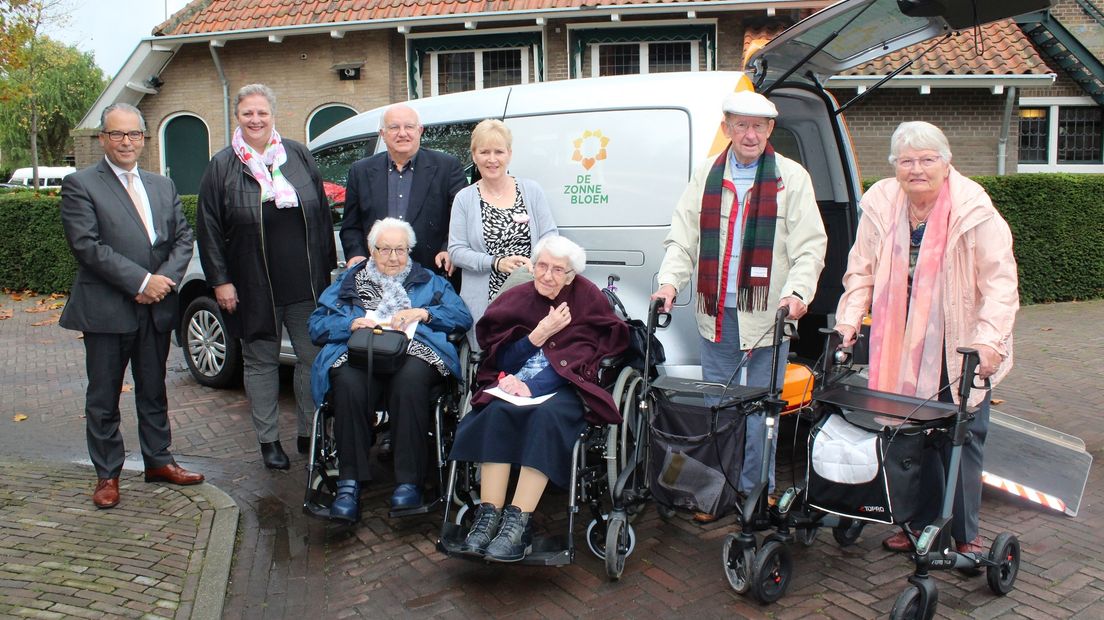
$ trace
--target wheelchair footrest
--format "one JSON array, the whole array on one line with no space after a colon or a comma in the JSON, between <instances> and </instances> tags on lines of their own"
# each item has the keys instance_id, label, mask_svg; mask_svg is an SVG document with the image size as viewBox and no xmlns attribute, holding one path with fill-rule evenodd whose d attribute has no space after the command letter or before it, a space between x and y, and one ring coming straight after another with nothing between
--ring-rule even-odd
<instances>
[{"instance_id":1,"label":"wheelchair footrest","mask_svg":"<svg viewBox=\"0 0 1104 620\"><path fill-rule=\"evenodd\" d=\"M572 563L574 552L568 545L565 536L534 536L532 552L522 560L514 564L553 566L564 566ZM489 562L485 559L461 553L459 550L467 533L467 528L453 523L445 523L442 528L441 536L437 544L437 549L448 556L473 561Z\"/></svg>"}]
</instances>

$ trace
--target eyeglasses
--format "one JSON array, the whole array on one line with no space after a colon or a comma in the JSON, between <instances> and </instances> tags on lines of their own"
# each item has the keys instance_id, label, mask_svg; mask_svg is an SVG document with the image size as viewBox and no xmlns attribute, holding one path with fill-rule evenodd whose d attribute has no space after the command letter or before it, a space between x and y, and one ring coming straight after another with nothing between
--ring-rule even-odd
<instances>
[{"instance_id":1,"label":"eyeglasses","mask_svg":"<svg viewBox=\"0 0 1104 620\"><path fill-rule=\"evenodd\" d=\"M534 271L535 275L540 275L546 272L551 272L552 276L557 279L564 278L567 274L575 272L571 270L558 266L554 267L544 262L537 262L534 266Z\"/></svg>"},{"instance_id":2,"label":"eyeglasses","mask_svg":"<svg viewBox=\"0 0 1104 620\"><path fill-rule=\"evenodd\" d=\"M746 134L749 130L753 130L758 134L766 133L769 127L769 121L763 121L749 122L745 121L739 121L735 122L725 122L734 134L741 135Z\"/></svg>"},{"instance_id":3,"label":"eyeglasses","mask_svg":"<svg viewBox=\"0 0 1104 620\"><path fill-rule=\"evenodd\" d=\"M416 124L409 124L402 124L404 125L394 124L388 125L383 129L388 133L394 134L402 130L408 133L414 133L420 126Z\"/></svg>"},{"instance_id":4,"label":"eyeglasses","mask_svg":"<svg viewBox=\"0 0 1104 620\"><path fill-rule=\"evenodd\" d=\"M387 257L402 255L405 255L409 249L405 247L398 247L392 248L375 246L375 250L382 256Z\"/></svg>"},{"instance_id":5,"label":"eyeglasses","mask_svg":"<svg viewBox=\"0 0 1104 620\"><path fill-rule=\"evenodd\" d=\"M125 136L133 142L137 142L142 140L146 137L143 131L131 131L127 132L119 131L101 131L100 133L107 136L112 142L121 142Z\"/></svg>"},{"instance_id":6,"label":"eyeglasses","mask_svg":"<svg viewBox=\"0 0 1104 620\"><path fill-rule=\"evenodd\" d=\"M942 161L942 157L938 156L929 156L916 159L909 158L896 160L895 165L899 168L906 170L913 168L915 164L919 163L922 168L930 168Z\"/></svg>"}]
</instances>

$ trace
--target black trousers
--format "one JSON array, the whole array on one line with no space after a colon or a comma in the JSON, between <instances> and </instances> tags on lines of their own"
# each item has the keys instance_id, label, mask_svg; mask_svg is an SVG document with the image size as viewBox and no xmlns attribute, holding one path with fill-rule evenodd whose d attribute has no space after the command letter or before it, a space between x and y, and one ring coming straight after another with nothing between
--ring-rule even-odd
<instances>
[{"instance_id":1,"label":"black trousers","mask_svg":"<svg viewBox=\"0 0 1104 620\"><path fill-rule=\"evenodd\" d=\"M90 457L99 478L117 477L121 472L125 455L123 438L119 429L120 417L119 403L126 366L131 365L141 450L146 468L160 467L174 462L170 452L171 436L165 382L167 356L170 344L170 333L156 331L148 308L142 307L138 313L138 329L133 333L115 334L84 332L88 383L85 408L86 436Z\"/></svg>"},{"instance_id":2,"label":"black trousers","mask_svg":"<svg viewBox=\"0 0 1104 620\"><path fill-rule=\"evenodd\" d=\"M428 438L434 402L446 380L434 367L415 357L409 357L402 367L392 375L368 377L364 371L346 364L330 370L331 386L329 397L335 417L334 430L338 453L339 479L370 480L369 451L373 441L375 413L385 396L390 422L396 483L424 484L428 460Z\"/></svg>"}]
</instances>

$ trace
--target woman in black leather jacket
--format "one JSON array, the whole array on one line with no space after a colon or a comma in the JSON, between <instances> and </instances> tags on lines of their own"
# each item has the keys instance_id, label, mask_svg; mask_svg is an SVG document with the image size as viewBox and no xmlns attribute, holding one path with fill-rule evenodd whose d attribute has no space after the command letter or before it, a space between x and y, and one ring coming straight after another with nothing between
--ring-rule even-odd
<instances>
[{"instance_id":1,"label":"woman in black leather jacket","mask_svg":"<svg viewBox=\"0 0 1104 620\"><path fill-rule=\"evenodd\" d=\"M241 338L244 363L244 383L266 468L287 469L290 463L279 442L277 402L279 390L279 360L281 325L286 329L298 359L294 375L298 412L298 451L303 454L308 448L314 405L310 390L310 368L319 349L309 339L307 321L337 262L331 214L318 168L305 145L281 138L275 129L275 96L269 87L254 83L239 90L234 109L239 124L230 146L214 155L201 180L197 219L197 236L202 267L222 312L231 338Z\"/></svg>"}]
</instances>

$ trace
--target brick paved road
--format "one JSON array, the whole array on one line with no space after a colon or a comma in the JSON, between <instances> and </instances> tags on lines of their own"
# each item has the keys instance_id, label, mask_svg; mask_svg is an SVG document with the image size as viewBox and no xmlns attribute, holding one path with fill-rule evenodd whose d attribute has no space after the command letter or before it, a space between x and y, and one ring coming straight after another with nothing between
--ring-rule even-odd
<instances>
[{"instance_id":1,"label":"brick paved road","mask_svg":"<svg viewBox=\"0 0 1104 620\"><path fill-rule=\"evenodd\" d=\"M734 529L731 517L703 528L679 517L665 522L650 508L637 524L638 543L621 582L608 583L602 562L580 548L574 566L557 569L481 565L443 558L433 549L439 522L435 517L389 520L384 509L390 492L386 467L380 467L379 481L365 492L363 523L353 530L332 527L301 515L304 460L294 455L292 472L269 472L261 466L242 391L214 391L197 386L184 371L179 349L170 357L170 393L176 454L182 463L208 473L208 479L231 495L243 509L234 566L228 586L227 617L274 618L325 615L337 618L354 616L535 617L865 618L886 615L911 570L906 558L882 551L878 542L890 529L870 526L857 545L841 550L824 531L810 549L793 546L796 578L784 600L766 608L731 592L721 570L720 548L723 537ZM1104 525L1100 477L1104 422L1098 412L1104 397L1099 361L1104 355L1104 301L1024 308L1016 332L1017 367L995 395L1006 401L997 408L1084 438L1096 460L1079 518L1071 519L987 490L982 515L982 533L988 540L1004 529L1018 534L1025 549L1017 590L1002 599L991 595L983 578L966 579L955 573L939 573L940 617L1104 618L1104 547L1098 533ZM70 460L84 458L82 413L83 349L74 334L53 326L30 327L31 319L20 312L28 305L0 297L2 307L15 307L16 318L0 322L0 348L9 353L0 363L0 454ZM132 402L124 399L124 425L129 449L136 449ZM293 445L294 425L289 412L281 425L285 441ZM561 495L545 503L544 510L562 512ZM284 391L283 411L291 412L290 393ZM23 423L11 422L19 411L31 417Z\"/></svg>"}]
</instances>

